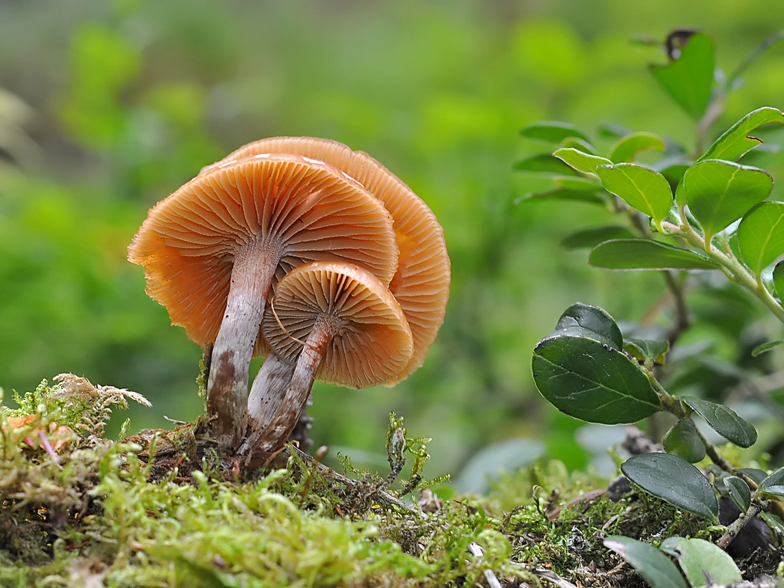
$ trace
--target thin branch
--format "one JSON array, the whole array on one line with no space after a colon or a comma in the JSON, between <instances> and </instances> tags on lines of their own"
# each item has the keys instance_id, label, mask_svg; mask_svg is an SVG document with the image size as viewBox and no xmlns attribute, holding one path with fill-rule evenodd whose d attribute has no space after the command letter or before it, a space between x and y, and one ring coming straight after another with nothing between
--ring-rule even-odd
<instances>
[{"instance_id":1,"label":"thin branch","mask_svg":"<svg viewBox=\"0 0 784 588\"><path fill-rule=\"evenodd\" d=\"M740 77L751 64L766 51L772 46L784 38L784 28L770 36L759 45L739 64L727 80L726 87L730 87L735 80Z\"/></svg>"},{"instance_id":2,"label":"thin branch","mask_svg":"<svg viewBox=\"0 0 784 588\"><path fill-rule=\"evenodd\" d=\"M764 509L762 504L758 501L754 500L746 513L742 513L726 530L722 537L717 541L716 545L722 549L726 549L729 544L735 539L742 529L754 519Z\"/></svg>"}]
</instances>

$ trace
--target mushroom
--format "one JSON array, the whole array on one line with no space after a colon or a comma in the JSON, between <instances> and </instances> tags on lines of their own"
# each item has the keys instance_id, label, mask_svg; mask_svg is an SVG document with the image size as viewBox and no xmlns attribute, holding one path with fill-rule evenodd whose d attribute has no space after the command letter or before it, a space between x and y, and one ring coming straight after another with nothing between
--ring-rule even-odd
<instances>
[{"instance_id":1,"label":"mushroom","mask_svg":"<svg viewBox=\"0 0 784 588\"><path fill-rule=\"evenodd\" d=\"M129 260L145 267L148 294L167 308L173 324L185 326L188 336L202 346L214 341L212 365L208 381L207 404L211 433L221 448L237 447L247 427L246 400L249 364L259 332L268 293L278 278L299 264L324 258L352 262L366 268L383 284L388 284L397 269L397 249L388 211L357 182L328 164L292 154L262 154L211 168L153 207L129 247Z\"/></svg>"},{"instance_id":2,"label":"mushroom","mask_svg":"<svg viewBox=\"0 0 784 588\"><path fill-rule=\"evenodd\" d=\"M329 261L317 261L298 266L279 281L262 325L265 339L277 357L289 362L296 361L296 366L281 401L271 410L262 426L252 430L239 452L268 459L280 450L296 424L309 396L315 377L328 382L358 388L373 386L396 377L407 366L413 351L413 341L409 326L400 306L384 284L369 272L353 264Z\"/></svg>"},{"instance_id":3,"label":"mushroom","mask_svg":"<svg viewBox=\"0 0 784 588\"><path fill-rule=\"evenodd\" d=\"M443 321L449 293L450 275L450 263L441 227L428 205L404 183L380 163L365 152L352 150L347 146L333 140L305 137L276 137L257 141L241 147L216 164L203 168L202 174L228 161L236 161L261 153L291 153L326 162L355 179L382 202L393 218L393 226L400 255L398 269L389 286L389 290L396 298L408 320L414 341L414 352L406 367L385 385L393 385L401 381L422 365ZM263 339L259 338L257 345L257 355L266 355Z\"/></svg>"}]
</instances>

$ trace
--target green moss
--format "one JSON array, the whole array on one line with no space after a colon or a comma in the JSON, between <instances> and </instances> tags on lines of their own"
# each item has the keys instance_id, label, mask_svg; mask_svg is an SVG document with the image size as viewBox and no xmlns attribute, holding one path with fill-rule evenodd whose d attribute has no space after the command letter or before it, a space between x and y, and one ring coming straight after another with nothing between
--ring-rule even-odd
<instances>
[{"instance_id":1,"label":"green moss","mask_svg":"<svg viewBox=\"0 0 784 588\"><path fill-rule=\"evenodd\" d=\"M700 536L710 538L715 531L703 521L649 496L632 493L615 504L600 492L608 481L588 473L569 473L561 462L546 462L501 477L487 497L455 496L444 502L426 489L435 482L424 479L428 438L409 439L401 419L391 416L387 439L391 474L383 477L354 469L347 459L341 460L349 478L304 459L295 452L272 470L250 472L241 481L217 453L198 439L198 422L169 431L147 431L119 443L105 439L101 433L112 406L140 396L111 388L94 387L85 380L66 375L54 387L44 383L33 392L18 399L21 409L0 408L2 439L0 467L0 586L84 585L97 579L109 587L316 586L464 586L484 582L484 574L492 571L497 577L539 584L536 574L551 573L588 585L642 586L632 571L602 545L604 536L618 533L633 537ZM63 441L52 455L43 446L41 431L49 441ZM417 497L420 507L400 499L409 492ZM411 459L408 479L395 480Z\"/></svg>"}]
</instances>

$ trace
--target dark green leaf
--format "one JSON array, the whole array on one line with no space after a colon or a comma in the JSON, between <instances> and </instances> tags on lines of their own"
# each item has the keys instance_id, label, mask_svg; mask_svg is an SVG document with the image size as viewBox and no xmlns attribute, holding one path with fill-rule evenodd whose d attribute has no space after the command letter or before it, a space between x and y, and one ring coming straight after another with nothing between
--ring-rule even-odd
<instances>
[{"instance_id":1,"label":"dark green leaf","mask_svg":"<svg viewBox=\"0 0 784 588\"><path fill-rule=\"evenodd\" d=\"M652 588L689 588L674 563L658 549L648 544L623 536L609 536L604 541L604 545L618 554L634 568Z\"/></svg>"},{"instance_id":2,"label":"dark green leaf","mask_svg":"<svg viewBox=\"0 0 784 588\"><path fill-rule=\"evenodd\" d=\"M586 421L606 424L633 423L660 410L660 401L648 380L633 361L607 343L599 341L601 336L587 337L592 332L582 328L586 336L571 335L557 331L539 342L535 349L532 363L534 380L541 394L558 409L572 416Z\"/></svg>"},{"instance_id":3,"label":"dark green leaf","mask_svg":"<svg viewBox=\"0 0 784 588\"><path fill-rule=\"evenodd\" d=\"M767 472L756 468L742 468L737 471L747 476L752 480L758 485L768 476Z\"/></svg>"},{"instance_id":4,"label":"dark green leaf","mask_svg":"<svg viewBox=\"0 0 784 588\"><path fill-rule=\"evenodd\" d=\"M686 171L683 181L685 197L691 212L701 225L707 243L717 233L741 217L754 206L767 198L773 188L773 180L767 173L759 169L719 160L706 160L692 166Z\"/></svg>"},{"instance_id":5,"label":"dark green leaf","mask_svg":"<svg viewBox=\"0 0 784 588\"><path fill-rule=\"evenodd\" d=\"M784 300L784 261L778 262L774 268L772 277L774 286L776 293L780 300Z\"/></svg>"},{"instance_id":6,"label":"dark green leaf","mask_svg":"<svg viewBox=\"0 0 784 588\"><path fill-rule=\"evenodd\" d=\"M618 239L603 243L594 248L589 255L589 263L596 267L614 270L662 270L666 269L683 270L698 270L715 269L719 266L705 255L693 251L646 239Z\"/></svg>"},{"instance_id":7,"label":"dark green leaf","mask_svg":"<svg viewBox=\"0 0 784 588\"><path fill-rule=\"evenodd\" d=\"M596 174L596 166L610 164L613 162L605 158L589 154L573 148L560 148L553 153L553 156L561 160L572 168L583 173Z\"/></svg>"},{"instance_id":8,"label":"dark green leaf","mask_svg":"<svg viewBox=\"0 0 784 588\"><path fill-rule=\"evenodd\" d=\"M623 336L614 319L605 311L599 307L582 303L575 303L563 312L556 326L556 331L563 331L572 329L576 327L582 328L597 334L609 340L614 348L620 351L623 347Z\"/></svg>"},{"instance_id":9,"label":"dark green leaf","mask_svg":"<svg viewBox=\"0 0 784 588\"><path fill-rule=\"evenodd\" d=\"M772 473L760 482L759 487L759 491L776 496L784 497L784 467L782 467Z\"/></svg>"},{"instance_id":10,"label":"dark green leaf","mask_svg":"<svg viewBox=\"0 0 784 588\"><path fill-rule=\"evenodd\" d=\"M668 157L657 162L650 167L656 171L662 174L668 181L673 189L678 185L686 171L692 163L686 156L676 156L674 157Z\"/></svg>"},{"instance_id":11,"label":"dark green leaf","mask_svg":"<svg viewBox=\"0 0 784 588\"><path fill-rule=\"evenodd\" d=\"M663 440L663 445L666 452L679 456L689 462L694 463L701 461L706 456L706 450L705 445L699 435L693 420L690 417L679 421L668 431Z\"/></svg>"},{"instance_id":12,"label":"dark green leaf","mask_svg":"<svg viewBox=\"0 0 784 588\"><path fill-rule=\"evenodd\" d=\"M592 192L581 190L569 190L561 188L545 192L531 192L523 195L516 201L519 203L526 201L574 201L600 205L604 205L606 201L605 193L602 191L596 191Z\"/></svg>"},{"instance_id":13,"label":"dark green leaf","mask_svg":"<svg viewBox=\"0 0 784 588\"><path fill-rule=\"evenodd\" d=\"M576 172L569 166L559 159L549 154L540 154L525 159L516 163L514 168L519 171L538 173L548 173L560 175L572 174L576 176Z\"/></svg>"},{"instance_id":14,"label":"dark green leaf","mask_svg":"<svg viewBox=\"0 0 784 588\"><path fill-rule=\"evenodd\" d=\"M636 209L653 218L658 225L669 213L673 200L673 196L669 183L662 175L650 169L634 164L627 164L623 163L611 166L599 166L596 171L604 186L608 191L614 194Z\"/></svg>"},{"instance_id":15,"label":"dark green leaf","mask_svg":"<svg viewBox=\"0 0 784 588\"><path fill-rule=\"evenodd\" d=\"M650 70L656 79L684 110L696 120L700 119L705 112L710 101L715 64L713 40L705 34L698 33L690 36L685 45L680 48L680 56L666 65L651 65Z\"/></svg>"},{"instance_id":16,"label":"dark green leaf","mask_svg":"<svg viewBox=\"0 0 784 588\"><path fill-rule=\"evenodd\" d=\"M679 553L676 549L678 542L685 538L678 536L672 536L664 539L659 546L659 549L665 553L674 557L678 557Z\"/></svg>"},{"instance_id":17,"label":"dark green leaf","mask_svg":"<svg viewBox=\"0 0 784 588\"><path fill-rule=\"evenodd\" d=\"M522 128L520 133L523 137L553 143L560 143L565 139L571 137L579 138L587 142L589 141L588 137L576 127L570 123L559 121L539 121L527 125Z\"/></svg>"},{"instance_id":18,"label":"dark green leaf","mask_svg":"<svg viewBox=\"0 0 784 588\"><path fill-rule=\"evenodd\" d=\"M774 348L784 344L784 340L776 340L778 341L773 341L762 344L754 348L751 352L752 357L756 357L763 353L771 350Z\"/></svg>"},{"instance_id":19,"label":"dark green leaf","mask_svg":"<svg viewBox=\"0 0 784 588\"><path fill-rule=\"evenodd\" d=\"M683 539L678 543L676 548L679 552L679 564L690 584L694 587L710 585L727 585L742 581L742 576L740 571L730 555L716 545L702 539Z\"/></svg>"},{"instance_id":20,"label":"dark green leaf","mask_svg":"<svg viewBox=\"0 0 784 588\"><path fill-rule=\"evenodd\" d=\"M756 206L744 216L738 228L738 244L745 263L758 277L764 269L784 253L784 202L766 201Z\"/></svg>"},{"instance_id":21,"label":"dark green leaf","mask_svg":"<svg viewBox=\"0 0 784 588\"><path fill-rule=\"evenodd\" d=\"M747 512L750 506L751 498L751 492L747 483L742 479L736 476L729 476L725 478L724 482L729 491L730 496L742 513Z\"/></svg>"},{"instance_id":22,"label":"dark green leaf","mask_svg":"<svg viewBox=\"0 0 784 588\"><path fill-rule=\"evenodd\" d=\"M606 138L615 139L631 134L633 131L619 124L610 122L601 124L598 129L599 135Z\"/></svg>"},{"instance_id":23,"label":"dark green leaf","mask_svg":"<svg viewBox=\"0 0 784 588\"><path fill-rule=\"evenodd\" d=\"M762 125L770 123L784 123L784 115L778 109L770 107L762 107L746 115L717 139L711 146L698 160L719 159L734 161L762 142L759 138L750 136L749 133Z\"/></svg>"},{"instance_id":24,"label":"dark green leaf","mask_svg":"<svg viewBox=\"0 0 784 588\"><path fill-rule=\"evenodd\" d=\"M631 481L644 490L680 508L706 518L714 522L718 522L718 502L712 487L708 481L698 469L684 459L668 453L650 453L633 456L620 466L623 473Z\"/></svg>"},{"instance_id":25,"label":"dark green leaf","mask_svg":"<svg viewBox=\"0 0 784 588\"><path fill-rule=\"evenodd\" d=\"M752 425L737 415L734 411L722 404L715 403L699 398L685 396L680 399L705 419L709 426L722 436L741 447L748 448L757 441L757 431Z\"/></svg>"},{"instance_id":26,"label":"dark green leaf","mask_svg":"<svg viewBox=\"0 0 784 588\"><path fill-rule=\"evenodd\" d=\"M573 233L564 238L561 242L561 246L568 250L572 250L586 248L592 248L599 244L613 239L635 238L635 235L627 228L620 226L604 226L578 231Z\"/></svg>"},{"instance_id":27,"label":"dark green leaf","mask_svg":"<svg viewBox=\"0 0 784 588\"><path fill-rule=\"evenodd\" d=\"M625 351L640 362L646 362L659 365L664 365L667 353L669 350L669 342L665 339L653 340L630 337L625 339L624 348Z\"/></svg>"},{"instance_id":28,"label":"dark green leaf","mask_svg":"<svg viewBox=\"0 0 784 588\"><path fill-rule=\"evenodd\" d=\"M664 151L666 147L664 140L660 137L654 134L645 132L636 132L621 138L613 145L608 156L611 161L616 163L631 162L640 151L653 150Z\"/></svg>"}]
</instances>

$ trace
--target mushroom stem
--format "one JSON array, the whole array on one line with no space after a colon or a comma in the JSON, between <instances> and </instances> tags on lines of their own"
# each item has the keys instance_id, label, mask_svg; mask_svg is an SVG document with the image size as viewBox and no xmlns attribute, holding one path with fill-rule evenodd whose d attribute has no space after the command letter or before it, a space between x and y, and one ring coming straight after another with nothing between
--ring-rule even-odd
<instances>
[{"instance_id":1,"label":"mushroom stem","mask_svg":"<svg viewBox=\"0 0 784 588\"><path fill-rule=\"evenodd\" d=\"M275 414L264 425L258 436L249 448L252 456L262 456L268 459L280 451L289 437L307 403L316 374L328 346L340 327L342 321L333 315L324 313L319 315L300 353L289 384Z\"/></svg>"},{"instance_id":2,"label":"mushroom stem","mask_svg":"<svg viewBox=\"0 0 784 588\"><path fill-rule=\"evenodd\" d=\"M246 395L248 390L249 367L263 314L267 297L280 256L280 248L261 238L247 243L235 255L225 313L213 347L211 368L208 382L206 403L208 415L215 418L210 423L212 436L222 448L235 448L242 441L247 427L248 419Z\"/></svg>"}]
</instances>

